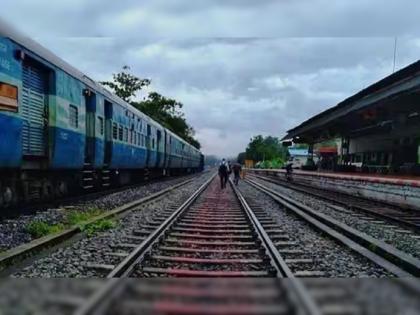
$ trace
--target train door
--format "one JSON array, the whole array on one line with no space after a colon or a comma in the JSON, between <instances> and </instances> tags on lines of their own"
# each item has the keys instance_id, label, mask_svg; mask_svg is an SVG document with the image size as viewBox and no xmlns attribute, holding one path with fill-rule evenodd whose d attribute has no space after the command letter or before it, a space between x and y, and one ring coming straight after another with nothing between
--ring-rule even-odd
<instances>
[{"instance_id":1,"label":"train door","mask_svg":"<svg viewBox=\"0 0 420 315\"><path fill-rule=\"evenodd\" d=\"M157 130L156 146L157 154L156 163L156 167L158 168L162 167L162 158L163 160L162 151L162 134L161 130Z\"/></svg>"},{"instance_id":2,"label":"train door","mask_svg":"<svg viewBox=\"0 0 420 315\"><path fill-rule=\"evenodd\" d=\"M85 163L88 164L93 165L95 158L95 131L96 101L96 95L89 90L86 90L85 93L86 115L86 131L85 154Z\"/></svg>"},{"instance_id":3,"label":"train door","mask_svg":"<svg viewBox=\"0 0 420 315\"><path fill-rule=\"evenodd\" d=\"M22 118L23 122L22 135L22 147L23 155L30 156L37 156L42 157L46 155L47 123L47 113L48 73L45 68L36 64L35 62L27 61L23 61L23 75L22 82L23 86L22 93Z\"/></svg>"},{"instance_id":4,"label":"train door","mask_svg":"<svg viewBox=\"0 0 420 315\"><path fill-rule=\"evenodd\" d=\"M163 146L163 163L164 175L166 175L166 171L168 167L168 136L166 131L164 128L163 132L164 136L163 137L164 141Z\"/></svg>"},{"instance_id":5,"label":"train door","mask_svg":"<svg viewBox=\"0 0 420 315\"><path fill-rule=\"evenodd\" d=\"M105 133L104 137L105 141L104 165L105 168L110 166L111 161L112 157L112 142L115 137L116 139L116 134L117 130L113 126L113 108L112 103L106 100L104 101L105 119Z\"/></svg>"},{"instance_id":6,"label":"train door","mask_svg":"<svg viewBox=\"0 0 420 315\"><path fill-rule=\"evenodd\" d=\"M151 127L148 123L147 125L146 136L146 150L147 154L146 161L146 167L149 167L149 163L150 163L152 157L150 156L152 155L151 148Z\"/></svg>"},{"instance_id":7,"label":"train door","mask_svg":"<svg viewBox=\"0 0 420 315\"><path fill-rule=\"evenodd\" d=\"M173 153L172 144L172 137L171 135L167 133L167 148L166 152L167 160L167 168L169 169L173 166L171 164L172 158L172 151Z\"/></svg>"}]
</instances>

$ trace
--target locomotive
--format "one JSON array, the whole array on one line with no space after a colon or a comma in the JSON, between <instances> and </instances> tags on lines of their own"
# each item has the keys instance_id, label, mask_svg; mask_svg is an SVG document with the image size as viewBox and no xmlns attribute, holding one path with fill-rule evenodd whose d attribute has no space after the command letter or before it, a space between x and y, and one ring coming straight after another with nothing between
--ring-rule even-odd
<instances>
[{"instance_id":1,"label":"locomotive","mask_svg":"<svg viewBox=\"0 0 420 315\"><path fill-rule=\"evenodd\" d=\"M115 95L37 43L4 24L0 23L0 208L34 200L46 200L65 196L79 189L86 191L104 189L111 186L122 185L154 177L196 172L203 169L204 158L200 151L167 129Z\"/></svg>"}]
</instances>

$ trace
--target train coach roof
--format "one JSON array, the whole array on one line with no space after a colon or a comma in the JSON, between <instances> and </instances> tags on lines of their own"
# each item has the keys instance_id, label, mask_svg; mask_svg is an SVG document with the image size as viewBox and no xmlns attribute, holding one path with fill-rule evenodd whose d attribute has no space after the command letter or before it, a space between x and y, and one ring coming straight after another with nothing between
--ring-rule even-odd
<instances>
[{"instance_id":1,"label":"train coach roof","mask_svg":"<svg viewBox=\"0 0 420 315\"><path fill-rule=\"evenodd\" d=\"M179 136L177 135L173 132L167 129L167 133L174 138L181 142L190 146L191 146L192 149L198 151L196 152L200 152L199 150L187 142Z\"/></svg>"},{"instance_id":2,"label":"train coach roof","mask_svg":"<svg viewBox=\"0 0 420 315\"><path fill-rule=\"evenodd\" d=\"M86 75L81 72L59 57L35 41L16 30L6 23L0 20L0 35L9 38L18 44L24 47L46 61L54 65L85 84L89 87L99 92L110 100L117 104L118 104L140 116L146 120L163 129L164 127L160 124L114 94Z\"/></svg>"}]
</instances>

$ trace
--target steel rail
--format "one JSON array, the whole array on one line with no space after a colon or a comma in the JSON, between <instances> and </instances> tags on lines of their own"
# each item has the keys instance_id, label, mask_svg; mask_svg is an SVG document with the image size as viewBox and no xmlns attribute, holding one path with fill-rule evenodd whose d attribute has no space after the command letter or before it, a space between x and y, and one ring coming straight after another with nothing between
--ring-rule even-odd
<instances>
[{"instance_id":1,"label":"steel rail","mask_svg":"<svg viewBox=\"0 0 420 315\"><path fill-rule=\"evenodd\" d=\"M75 225L59 233L45 236L34 240L28 243L25 243L1 253L0 254L0 274L7 274L9 267L13 264L36 254L47 248L51 247L66 241L76 235L84 232L80 225ZM124 215L125 213L133 210L148 202L161 198L168 193L178 188L186 185L192 182L195 178L191 178L139 199L130 202L92 218L85 222L84 223L85 226L93 224L101 220Z\"/></svg>"},{"instance_id":2,"label":"steel rail","mask_svg":"<svg viewBox=\"0 0 420 315\"><path fill-rule=\"evenodd\" d=\"M130 255L125 258L116 268L107 275L107 278L123 277L127 277L131 273L138 263L142 261L145 255L160 238L185 210L196 200L212 181L216 174L214 174L196 191L168 218L150 235L137 247L132 251Z\"/></svg>"},{"instance_id":3,"label":"steel rail","mask_svg":"<svg viewBox=\"0 0 420 315\"><path fill-rule=\"evenodd\" d=\"M316 212L304 204L254 181L247 179L246 182L269 196L287 209L291 211L310 224L363 256L399 277L415 277L420 275L420 261L417 259L404 253L385 243L358 231L324 214Z\"/></svg>"},{"instance_id":4,"label":"steel rail","mask_svg":"<svg viewBox=\"0 0 420 315\"><path fill-rule=\"evenodd\" d=\"M298 192L307 194L315 197L321 199L336 203L346 207L349 207L354 210L363 212L376 217L389 220L411 229L415 231L420 231L420 225L409 221L373 210L366 208L362 206L349 204L348 202L331 197L326 196L321 194L328 192L328 190L316 187L312 187L305 184L293 182L291 185L287 185L283 180L275 180L271 178L267 177L267 175L264 176L253 174L251 176L294 190ZM356 199L361 202L365 201L380 204L385 207L390 207L392 211L400 212L402 216L407 213L408 213L407 209L402 208L398 209L400 207L382 202L356 196L347 195L343 192L333 191L333 193L348 199ZM320 193L315 192L309 190L316 190Z\"/></svg>"},{"instance_id":5,"label":"steel rail","mask_svg":"<svg viewBox=\"0 0 420 315\"><path fill-rule=\"evenodd\" d=\"M169 217L151 234L138 246L112 271L107 275L108 283L92 296L80 309L75 312L75 315L102 314L113 297L117 296L123 286L124 282L123 280L129 276L138 264L143 260L145 256L160 239L171 225L175 223L177 219L205 190L217 174L214 174L202 185Z\"/></svg>"},{"instance_id":6,"label":"steel rail","mask_svg":"<svg viewBox=\"0 0 420 315\"><path fill-rule=\"evenodd\" d=\"M277 277L282 278L287 278L301 303L300 304L304 309L306 314L317 315L322 314L320 310L301 281L296 278L277 249L275 245L268 235L264 228L261 224L253 211L241 193L230 180L230 183L235 194L254 228L262 242L262 244L271 260L272 265L276 269Z\"/></svg>"}]
</instances>

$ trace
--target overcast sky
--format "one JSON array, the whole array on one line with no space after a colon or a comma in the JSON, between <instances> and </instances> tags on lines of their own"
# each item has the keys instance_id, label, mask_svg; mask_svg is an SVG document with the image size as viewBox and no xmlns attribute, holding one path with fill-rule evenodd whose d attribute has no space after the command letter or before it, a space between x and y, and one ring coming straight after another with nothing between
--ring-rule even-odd
<instances>
[{"instance_id":1,"label":"overcast sky","mask_svg":"<svg viewBox=\"0 0 420 315\"><path fill-rule=\"evenodd\" d=\"M115 1L101 0L1 0L1 17L51 50L66 61L96 80L107 80L124 65L130 65L135 75L152 79L151 89L182 102L188 120L194 128L206 154L229 156L243 151L251 136L259 134L281 136L288 130L315 114L331 106L392 72L393 64L394 38L398 38L396 69L400 69L420 58L420 1L388 0L203 0L158 0L152 1L124 0Z\"/></svg>"}]
</instances>

